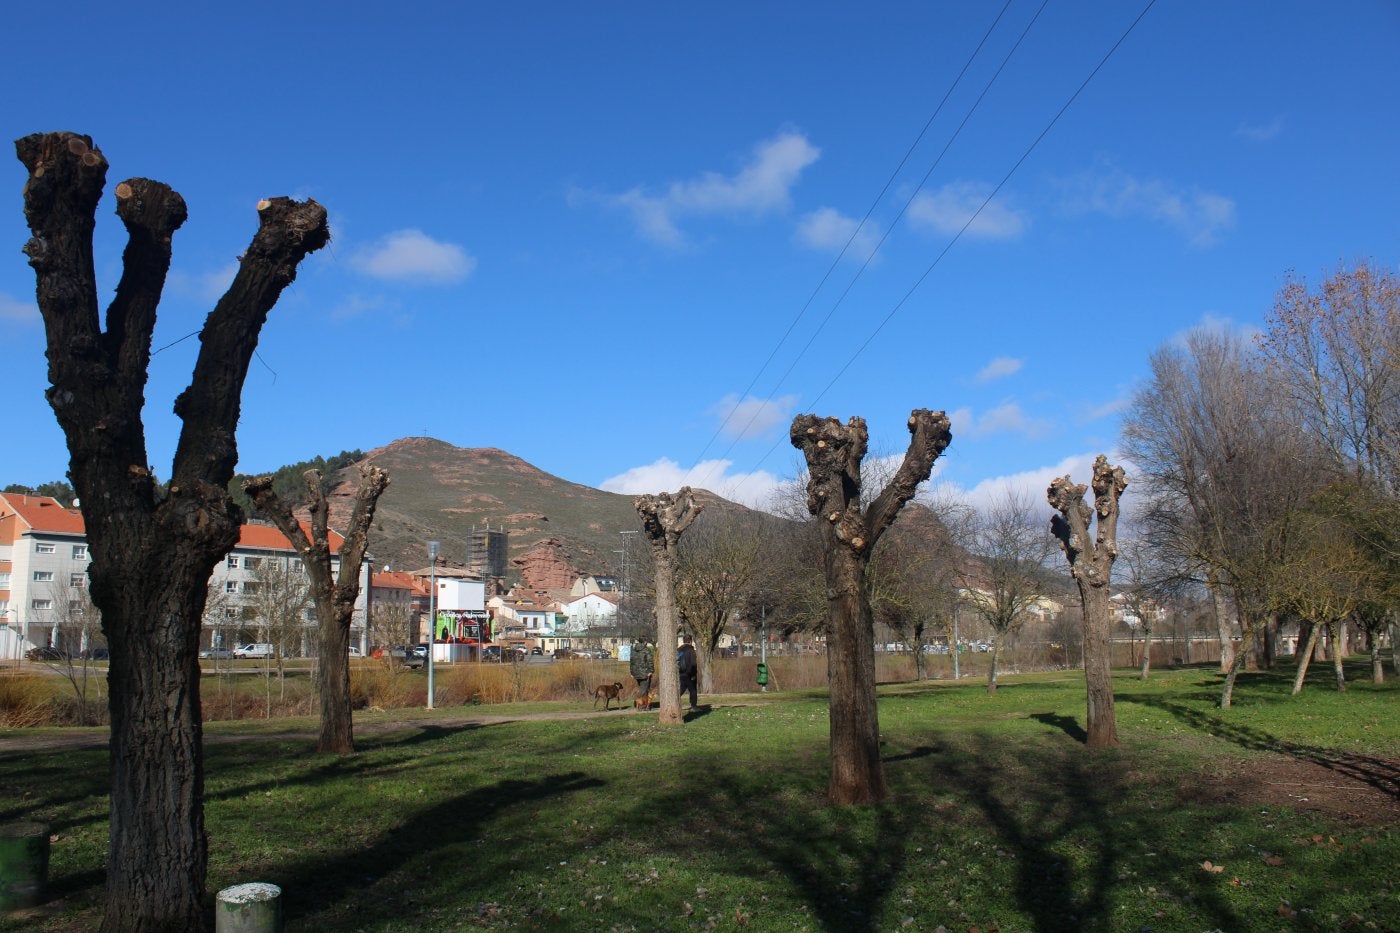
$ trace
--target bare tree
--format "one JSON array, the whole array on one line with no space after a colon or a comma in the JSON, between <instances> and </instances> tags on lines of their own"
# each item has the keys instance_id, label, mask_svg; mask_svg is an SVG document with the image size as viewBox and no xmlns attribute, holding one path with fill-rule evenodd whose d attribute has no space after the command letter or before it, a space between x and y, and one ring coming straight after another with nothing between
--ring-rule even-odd
<instances>
[{"instance_id":1,"label":"bare tree","mask_svg":"<svg viewBox=\"0 0 1400 933\"><path fill-rule=\"evenodd\" d=\"M763 582L767 568L763 560L771 546L760 524L745 523L721 527L715 523L700 523L683 539L678 550L675 596L683 628L696 638L700 667L700 692L713 693L713 670L721 639L732 628L734 617L746 604L751 594Z\"/></svg>"},{"instance_id":2,"label":"bare tree","mask_svg":"<svg viewBox=\"0 0 1400 933\"><path fill-rule=\"evenodd\" d=\"M664 724L678 724L683 721L679 698L679 674L675 661L678 639L675 585L678 543L682 534L703 510L703 505L696 502L691 489L687 485L674 494L666 493L638 496L633 503L642 521L642 529L651 545L656 599L655 609L657 624L657 653L656 664L661 701L659 721Z\"/></svg>"},{"instance_id":3,"label":"bare tree","mask_svg":"<svg viewBox=\"0 0 1400 933\"><path fill-rule=\"evenodd\" d=\"M18 139L16 152L30 174L24 189L25 216L33 236L24 247L37 278L37 300L45 326L51 388L46 393L71 451L70 478L79 497L91 551L91 597L100 610L110 647L111 809L103 930L200 929L208 855L203 815L202 739L197 652L202 611L212 568L236 543L241 516L227 490L237 458L235 437L243 382L264 321L304 257L329 242L325 210L317 203L278 198L258 203L259 229L242 255L235 280L204 323L191 385L176 399L175 412L183 421L168 488L159 489L150 470L141 415L156 310L170 262L173 235L186 219L185 201L167 185L139 177L116 185L117 213L128 231L122 275L101 327L92 247L96 209L106 182L107 160L87 136L51 132Z\"/></svg>"},{"instance_id":4,"label":"bare tree","mask_svg":"<svg viewBox=\"0 0 1400 933\"><path fill-rule=\"evenodd\" d=\"M286 699L286 662L289 656L300 656L303 652L308 627L305 613L311 602L307 575L293 560L282 555L244 557L244 566L250 571L251 579L243 581L239 609L245 616L245 622L254 628L254 641L272 643L275 647L274 659L265 669L266 715L271 716L271 667L275 666L280 699Z\"/></svg>"},{"instance_id":5,"label":"bare tree","mask_svg":"<svg viewBox=\"0 0 1400 933\"><path fill-rule=\"evenodd\" d=\"M888 795L879 753L879 733L874 670L873 619L867 576L870 555L881 537L932 470L933 464L952 439L946 414L919 409L912 412L907 424L912 438L899 469L869 505L862 509L862 461L867 453L868 435L864 419L855 416L843 425L838 419L804 415L795 418L790 429L790 442L803 453L808 468L807 507L821 531L827 607L831 776L828 797L836 805L877 802Z\"/></svg>"},{"instance_id":6,"label":"bare tree","mask_svg":"<svg viewBox=\"0 0 1400 933\"><path fill-rule=\"evenodd\" d=\"M288 506L273 490L271 476L246 481L242 486L260 509L267 513L300 554L310 582L310 590L316 611L319 655L320 733L317 749L321 753L345 755L354 752L348 652L350 627L360 591L360 578L370 530L378 500L389 484L389 474L381 469L363 463L358 466L359 480L347 530L339 551L338 575L332 575L328 522L329 504L319 470L308 470L304 475L310 506L310 536Z\"/></svg>"},{"instance_id":7,"label":"bare tree","mask_svg":"<svg viewBox=\"0 0 1400 933\"><path fill-rule=\"evenodd\" d=\"M61 650L61 656L52 664L69 683L77 703L79 724L88 725L92 720L89 709L89 698L95 685L100 691L100 680L95 677L90 662L92 649L97 642L103 641L100 634L101 618L87 591L85 575L79 575L82 580L55 581L49 585L54 622L53 643Z\"/></svg>"},{"instance_id":8,"label":"bare tree","mask_svg":"<svg viewBox=\"0 0 1400 933\"><path fill-rule=\"evenodd\" d=\"M1027 620L1042 598L1045 565L1055 546L1031 497L1027 494L1007 489L983 507L966 507L953 513L955 536L974 559L958 569L962 587L961 597L992 629L992 648L988 676L988 694L996 695L998 666L1003 646Z\"/></svg>"},{"instance_id":9,"label":"bare tree","mask_svg":"<svg viewBox=\"0 0 1400 933\"><path fill-rule=\"evenodd\" d=\"M1083 647L1087 694L1086 743L1089 747L1109 747L1118 745L1111 672L1110 635L1111 618L1110 587L1112 566L1117 556L1117 526L1119 514L1119 498L1128 484L1122 467L1111 466L1101 454L1094 461L1092 483L1096 503L1092 509L1084 502L1085 485L1072 483L1068 475L1053 480L1047 491L1048 503L1060 513L1051 519L1051 530L1063 549L1080 593L1083 612ZM1094 540L1090 540L1090 521L1095 525Z\"/></svg>"},{"instance_id":10,"label":"bare tree","mask_svg":"<svg viewBox=\"0 0 1400 933\"><path fill-rule=\"evenodd\" d=\"M1292 275L1277 295L1262 344L1265 357L1274 365L1298 412L1299 424L1321 444L1339 473L1392 497L1400 494L1400 280L1394 273L1364 262L1351 269L1339 269L1314 292L1300 276Z\"/></svg>"},{"instance_id":11,"label":"bare tree","mask_svg":"<svg viewBox=\"0 0 1400 933\"><path fill-rule=\"evenodd\" d=\"M1162 348L1152 356L1153 379L1136 397L1124 428L1125 453L1141 469L1152 506L1146 513L1155 526L1152 533L1180 558L1193 563L1217 600L1222 662L1226 674L1219 703L1228 708L1237 674L1250 654L1255 638L1272 630L1268 584L1290 541L1289 519L1316 489L1322 478L1310 440L1299 432L1271 375L1236 337L1202 329L1189 334L1183 347ZM1243 634L1238 654L1234 653L1226 613L1219 610L1222 588L1228 588Z\"/></svg>"}]
</instances>

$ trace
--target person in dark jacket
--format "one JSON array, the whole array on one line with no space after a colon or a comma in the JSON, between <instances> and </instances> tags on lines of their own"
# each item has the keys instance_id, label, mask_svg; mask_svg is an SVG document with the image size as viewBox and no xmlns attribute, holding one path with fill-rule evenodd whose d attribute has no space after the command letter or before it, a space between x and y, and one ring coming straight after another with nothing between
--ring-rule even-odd
<instances>
[{"instance_id":1,"label":"person in dark jacket","mask_svg":"<svg viewBox=\"0 0 1400 933\"><path fill-rule=\"evenodd\" d=\"M631 654L629 664L629 671L636 683L638 697L651 694L651 685L654 672L654 659L651 647L639 638L635 640L631 648Z\"/></svg>"},{"instance_id":2,"label":"person in dark jacket","mask_svg":"<svg viewBox=\"0 0 1400 933\"><path fill-rule=\"evenodd\" d=\"M678 654L678 666L680 678L680 691L682 695L689 691L690 710L696 710L698 706L697 684L698 668L696 654L690 635L685 635Z\"/></svg>"}]
</instances>

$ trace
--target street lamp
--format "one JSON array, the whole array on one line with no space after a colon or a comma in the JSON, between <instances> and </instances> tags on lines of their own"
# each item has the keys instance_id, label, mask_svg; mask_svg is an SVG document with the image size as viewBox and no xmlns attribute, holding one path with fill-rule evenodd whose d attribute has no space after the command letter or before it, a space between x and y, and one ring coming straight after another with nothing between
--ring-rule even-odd
<instances>
[{"instance_id":1,"label":"street lamp","mask_svg":"<svg viewBox=\"0 0 1400 933\"><path fill-rule=\"evenodd\" d=\"M428 684L427 689L427 709L434 710L434 656L436 621L436 580L435 576L436 562L440 549L440 542L436 540L429 540L427 544L430 561L430 594L429 617L429 640L427 658Z\"/></svg>"}]
</instances>

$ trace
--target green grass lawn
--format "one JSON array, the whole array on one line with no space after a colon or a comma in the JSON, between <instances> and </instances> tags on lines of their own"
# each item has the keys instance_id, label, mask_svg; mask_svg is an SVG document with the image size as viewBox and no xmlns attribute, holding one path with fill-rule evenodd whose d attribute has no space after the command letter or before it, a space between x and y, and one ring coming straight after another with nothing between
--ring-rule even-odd
<instances>
[{"instance_id":1,"label":"green grass lawn","mask_svg":"<svg viewBox=\"0 0 1400 933\"><path fill-rule=\"evenodd\" d=\"M1124 670L1115 681L1121 749L1091 753L1082 746L1084 688L1076 673L1007 677L995 698L980 684L883 684L880 711L889 800L875 807L826 807L827 722L825 698L817 692L718 697L716 706L679 727L659 727L654 713L480 725L453 722L454 717L513 712L500 706L405 713L399 730L361 735L359 755L338 759L313 755L314 723L283 720L209 726L210 737L240 732L238 741L210 741L206 758L211 891L254 879L282 885L289 930L972 930L1399 930L1400 800L1400 689L1355 682L1344 696L1325 688L1324 673L1298 698L1289 697L1286 673L1242 675L1234 710L1214 709L1220 675L1206 668L1155 674L1146 685ZM98 923L105 849L106 751L0 752L0 820L43 819L54 828L51 886L57 900L36 913L0 921L0 930L87 930ZM587 710L587 704L536 704L530 710Z\"/></svg>"}]
</instances>

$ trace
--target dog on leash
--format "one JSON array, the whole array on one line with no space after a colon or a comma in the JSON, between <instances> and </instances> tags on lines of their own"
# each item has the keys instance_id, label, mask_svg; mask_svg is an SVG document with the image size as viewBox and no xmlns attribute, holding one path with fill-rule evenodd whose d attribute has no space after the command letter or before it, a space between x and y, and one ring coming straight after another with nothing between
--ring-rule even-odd
<instances>
[{"instance_id":1,"label":"dog on leash","mask_svg":"<svg viewBox=\"0 0 1400 933\"><path fill-rule=\"evenodd\" d=\"M611 684L603 684L598 686L595 690L593 705L596 710L596 701L602 697L605 701L605 710L609 708L612 701L619 701L619 709L620 707L620 701L619 699L622 688L621 682L615 682Z\"/></svg>"},{"instance_id":2,"label":"dog on leash","mask_svg":"<svg viewBox=\"0 0 1400 933\"><path fill-rule=\"evenodd\" d=\"M645 711L650 709L651 701L651 694L647 692L645 693L639 693L634 702L635 709Z\"/></svg>"}]
</instances>

